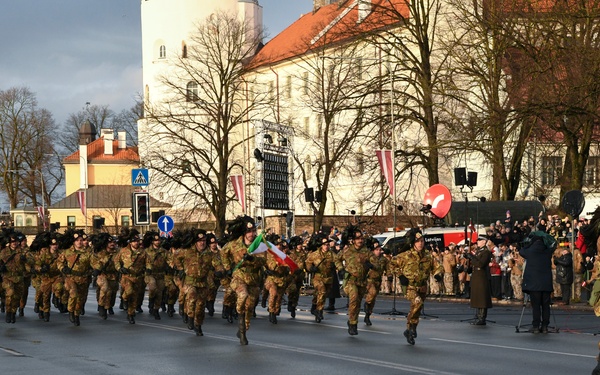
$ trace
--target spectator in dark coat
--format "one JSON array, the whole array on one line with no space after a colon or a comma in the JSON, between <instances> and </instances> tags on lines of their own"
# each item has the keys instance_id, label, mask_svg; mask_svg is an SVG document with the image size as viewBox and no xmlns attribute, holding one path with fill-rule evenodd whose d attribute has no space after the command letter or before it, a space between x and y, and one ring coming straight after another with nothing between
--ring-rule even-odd
<instances>
[{"instance_id":1,"label":"spectator in dark coat","mask_svg":"<svg viewBox=\"0 0 600 375\"><path fill-rule=\"evenodd\" d=\"M547 334L550 315L550 300L553 289L552 278L552 261L553 249L545 245L542 234L536 235L533 231L530 236L530 240L520 251L520 255L526 259L522 288L524 293L529 293L533 312L532 332L537 333L542 332Z\"/></svg>"},{"instance_id":2,"label":"spectator in dark coat","mask_svg":"<svg viewBox=\"0 0 600 375\"><path fill-rule=\"evenodd\" d=\"M489 264L492 256L486 244L488 240L480 236L477 241L477 249L474 254L468 253L464 257L470 260L473 269L470 284L471 289L470 296L470 306L477 309L477 320L472 324L479 325L486 325L487 309L492 307L491 293L490 288L490 277Z\"/></svg>"},{"instance_id":3,"label":"spectator in dark coat","mask_svg":"<svg viewBox=\"0 0 600 375\"><path fill-rule=\"evenodd\" d=\"M573 270L573 259L572 255L566 247L562 249L560 257L554 257L554 263L556 266L556 282L560 285L562 298L562 302L566 305L569 305L571 297L571 290L574 277Z\"/></svg>"}]
</instances>

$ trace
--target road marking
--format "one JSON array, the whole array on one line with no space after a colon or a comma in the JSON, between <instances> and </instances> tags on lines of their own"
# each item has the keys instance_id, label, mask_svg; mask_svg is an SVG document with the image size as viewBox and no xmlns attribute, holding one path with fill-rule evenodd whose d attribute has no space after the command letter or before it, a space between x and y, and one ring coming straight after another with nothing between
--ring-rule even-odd
<instances>
[{"instance_id":1,"label":"road marking","mask_svg":"<svg viewBox=\"0 0 600 375\"><path fill-rule=\"evenodd\" d=\"M461 344L468 345L490 347L508 349L522 351L527 351L543 353L552 354L557 354L566 356L570 356L588 358L596 358L595 356L572 353L544 350L528 348L520 347L508 346L492 344L488 344L473 342L463 341L457 340L453 340L438 338L430 338L430 340Z\"/></svg>"},{"instance_id":2,"label":"road marking","mask_svg":"<svg viewBox=\"0 0 600 375\"><path fill-rule=\"evenodd\" d=\"M421 367L412 366L399 363L390 362L369 358L352 356L331 352L325 352L320 350L316 350L266 342L254 340L251 340L251 345L297 353L306 354L321 357L363 364L371 366L394 369L410 373L437 375L460 375L457 373L447 372ZM195 332L184 327L178 328L156 323L143 322L138 324L140 325L184 333L195 334ZM210 333L204 333L205 337L233 342L239 342L237 338L230 336L219 335Z\"/></svg>"},{"instance_id":3,"label":"road marking","mask_svg":"<svg viewBox=\"0 0 600 375\"><path fill-rule=\"evenodd\" d=\"M24 357L25 355L16 351L9 349L1 347L0 346L0 350L5 352L13 356L20 357Z\"/></svg>"}]
</instances>

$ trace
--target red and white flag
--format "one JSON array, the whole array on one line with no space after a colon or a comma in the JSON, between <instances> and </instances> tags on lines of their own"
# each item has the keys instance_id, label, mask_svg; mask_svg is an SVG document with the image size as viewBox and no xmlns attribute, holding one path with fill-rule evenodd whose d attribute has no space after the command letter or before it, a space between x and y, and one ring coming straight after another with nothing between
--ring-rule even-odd
<instances>
[{"instance_id":1,"label":"red and white flag","mask_svg":"<svg viewBox=\"0 0 600 375\"><path fill-rule=\"evenodd\" d=\"M78 191L77 193L77 197L79 205L80 205L81 211L84 216L86 216L86 209L87 211L86 202L86 192L84 191Z\"/></svg>"},{"instance_id":2,"label":"red and white flag","mask_svg":"<svg viewBox=\"0 0 600 375\"><path fill-rule=\"evenodd\" d=\"M375 150L376 154L379 160L380 166L383 174L389 186L390 190L390 196L395 196L395 169L393 163L393 159L392 150Z\"/></svg>"},{"instance_id":3,"label":"red and white flag","mask_svg":"<svg viewBox=\"0 0 600 375\"><path fill-rule=\"evenodd\" d=\"M244 176L242 175L232 175L230 177L235 193L236 196L240 203L242 207L242 211L244 214L246 210L245 201L245 191Z\"/></svg>"},{"instance_id":4,"label":"red and white flag","mask_svg":"<svg viewBox=\"0 0 600 375\"><path fill-rule=\"evenodd\" d=\"M46 223L45 216L44 207L40 206L37 206L37 208L38 214L43 224L44 230L46 229Z\"/></svg>"}]
</instances>

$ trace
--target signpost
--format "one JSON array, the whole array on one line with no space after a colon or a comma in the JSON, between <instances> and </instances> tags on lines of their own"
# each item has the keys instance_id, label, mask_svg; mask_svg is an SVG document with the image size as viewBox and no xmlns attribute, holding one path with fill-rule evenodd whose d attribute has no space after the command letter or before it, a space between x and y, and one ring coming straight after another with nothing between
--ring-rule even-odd
<instances>
[{"instance_id":1,"label":"signpost","mask_svg":"<svg viewBox=\"0 0 600 375\"><path fill-rule=\"evenodd\" d=\"M160 234L161 237L172 237L172 232L174 228L174 221L171 217L167 215L163 215L158 218L157 223L157 224Z\"/></svg>"},{"instance_id":2,"label":"signpost","mask_svg":"<svg viewBox=\"0 0 600 375\"><path fill-rule=\"evenodd\" d=\"M141 169L132 169L132 185L135 186L148 186L149 184L149 174L148 169L143 168Z\"/></svg>"}]
</instances>

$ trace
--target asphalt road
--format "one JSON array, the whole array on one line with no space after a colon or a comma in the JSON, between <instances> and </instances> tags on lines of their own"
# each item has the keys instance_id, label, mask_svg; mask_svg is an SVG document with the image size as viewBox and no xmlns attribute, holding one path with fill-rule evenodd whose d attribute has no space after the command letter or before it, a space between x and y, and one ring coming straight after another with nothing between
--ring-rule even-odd
<instances>
[{"instance_id":1,"label":"asphalt road","mask_svg":"<svg viewBox=\"0 0 600 375\"><path fill-rule=\"evenodd\" d=\"M274 374L473 374L590 374L595 364L599 338L593 335L600 330L600 322L589 309L578 307L553 307L552 325L558 328L558 333L534 334L526 332L531 318L530 309L522 309L522 304L497 305L489 311L488 318L496 322L483 327L473 326L464 320L473 317L474 313L464 301L426 301L424 318L419 325L416 345L410 346L402 335L406 321L404 316L384 314L394 310L398 312L408 311L408 303L402 299L382 298L377 303L370 328L360 322L358 337L347 334L345 299L336 300L337 312L325 314L325 319L318 325L309 312L310 296L303 296L295 320L283 310L277 325L269 324L267 311L259 306L257 316L248 332L249 346L241 346L235 336L237 323L229 324L218 315L208 318L203 326L204 336L198 337L184 325L180 318L169 318L163 313L163 320L154 320L146 312L137 316L135 325L128 325L125 312L119 310L105 322L95 314L96 306L91 292L80 327L70 324L67 315L53 312L49 324L39 320L33 310L31 300L25 311L25 317L17 319L17 324L4 324L4 315L0 314L0 366L3 374L99 374ZM520 319L523 327L516 332ZM221 294L216 302L219 310Z\"/></svg>"}]
</instances>

